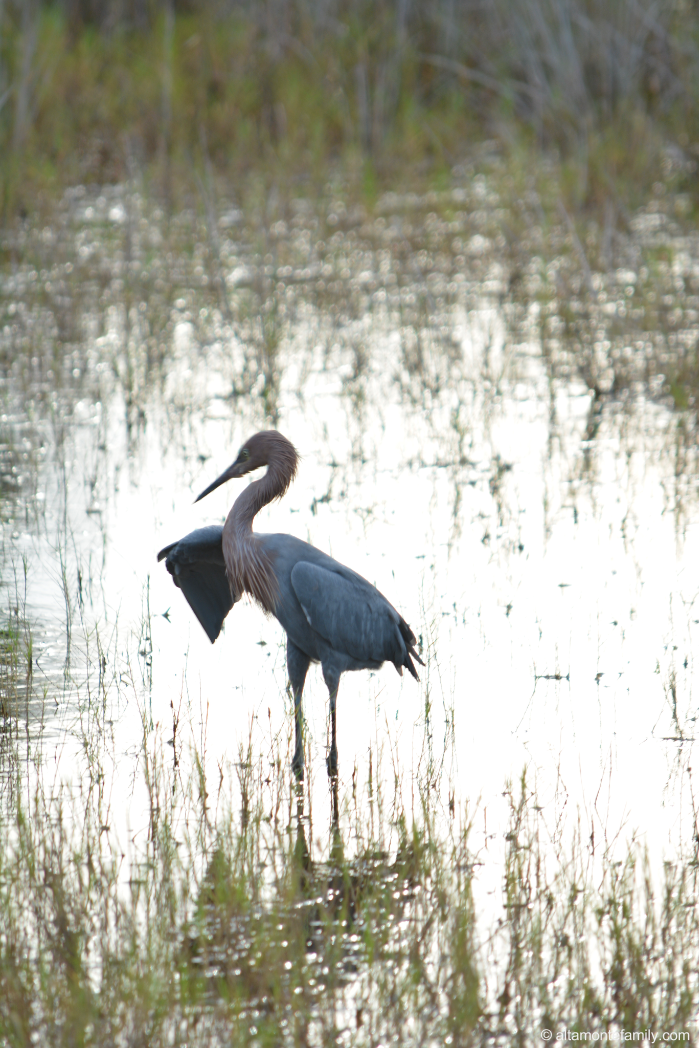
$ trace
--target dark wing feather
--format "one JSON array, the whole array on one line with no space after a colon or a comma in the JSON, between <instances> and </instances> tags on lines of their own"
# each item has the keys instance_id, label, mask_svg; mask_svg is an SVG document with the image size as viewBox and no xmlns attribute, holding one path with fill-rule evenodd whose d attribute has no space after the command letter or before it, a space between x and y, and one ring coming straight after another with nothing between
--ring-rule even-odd
<instances>
[{"instance_id":1,"label":"dark wing feather","mask_svg":"<svg viewBox=\"0 0 700 1051\"><path fill-rule=\"evenodd\" d=\"M405 665L417 677L405 638L404 627L413 643L415 640L410 629L389 602L368 582L354 574L347 576L305 561L296 562L291 573L291 582L309 625L333 648L359 661L377 662L392 661L398 669Z\"/></svg>"},{"instance_id":2,"label":"dark wing feather","mask_svg":"<svg viewBox=\"0 0 700 1051\"><path fill-rule=\"evenodd\" d=\"M224 620L238 597L232 597L226 573L221 541L222 526L210 526L197 529L180 540L162 549L158 555L158 561L165 559L166 568L173 578L174 583L181 589L190 606L212 643L216 640L220 633Z\"/></svg>"}]
</instances>

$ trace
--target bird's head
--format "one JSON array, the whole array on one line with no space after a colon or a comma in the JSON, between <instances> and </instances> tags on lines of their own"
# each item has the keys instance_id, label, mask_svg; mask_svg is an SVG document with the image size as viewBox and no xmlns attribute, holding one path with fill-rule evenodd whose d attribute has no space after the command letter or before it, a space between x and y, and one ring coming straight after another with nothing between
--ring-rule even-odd
<instances>
[{"instance_id":1,"label":"bird's head","mask_svg":"<svg viewBox=\"0 0 700 1051\"><path fill-rule=\"evenodd\" d=\"M285 481L285 489L296 473L298 457L293 445L276 430L256 432L241 448L234 462L210 485L196 498L195 503L209 494L226 481L241 477L263 466L274 465L280 468Z\"/></svg>"}]
</instances>

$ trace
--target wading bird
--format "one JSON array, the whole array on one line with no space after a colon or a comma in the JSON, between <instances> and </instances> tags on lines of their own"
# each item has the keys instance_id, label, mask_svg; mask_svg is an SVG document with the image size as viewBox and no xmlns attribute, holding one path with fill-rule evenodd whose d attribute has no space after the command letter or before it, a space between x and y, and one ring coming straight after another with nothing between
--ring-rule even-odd
<instances>
[{"instance_id":1,"label":"wading bird","mask_svg":"<svg viewBox=\"0 0 700 1051\"><path fill-rule=\"evenodd\" d=\"M418 680L413 660L423 663L415 648L416 638L408 624L376 588L361 576L309 544L287 534L254 533L252 526L255 516L265 505L285 494L296 473L299 458L293 445L279 432L273 430L258 432L242 446L234 463L197 497L197 502L230 479L239 478L265 465L269 469L261 479L252 482L237 498L222 528L213 526L198 529L160 551L158 560L166 559L166 565L212 642L218 637L223 621L235 602L245 593L279 621L287 634L287 667L294 698L295 722L295 749L292 766L297 778L303 778L302 693L310 662L320 662L330 699L331 747L327 762L329 776L337 778L336 705L340 675L347 670L377 669L386 661L391 661L402 676L404 666Z\"/></svg>"}]
</instances>

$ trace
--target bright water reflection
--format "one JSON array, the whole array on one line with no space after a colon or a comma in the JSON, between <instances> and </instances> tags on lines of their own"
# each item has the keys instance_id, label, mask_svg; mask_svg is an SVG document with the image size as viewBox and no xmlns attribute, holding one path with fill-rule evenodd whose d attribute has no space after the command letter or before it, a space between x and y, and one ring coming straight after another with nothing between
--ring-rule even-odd
<instances>
[{"instance_id":1,"label":"bright water reflection","mask_svg":"<svg viewBox=\"0 0 700 1051\"><path fill-rule=\"evenodd\" d=\"M136 785L143 738L171 743L173 760L187 764L189 734L203 757L210 784L236 783L235 764L250 738L263 763L290 762L293 729L282 630L247 601L237 604L213 648L155 556L160 547L202 524L222 521L241 484L231 483L195 507L191 499L231 462L241 441L272 422L295 443L303 460L288 497L258 516L259 530L293 532L359 571L385 593L418 633L426 666L419 686L388 668L343 677L338 706L341 809L367 806L370 770L393 786L410 814L427 791L448 821L470 801L485 897L498 888L507 810L503 786L527 765L556 848L577 821L591 843L621 848L641 836L660 858L688 841L693 812L687 751L694 734L691 679L697 630L693 445L683 416L661 397L645 281L634 270L593 277L597 292L590 302L563 260L554 278L566 281L573 321L563 317L541 258L516 259L499 234L497 197L478 179L467 189L430 199L386 198L373 218L332 202L325 211L300 200L268 226L247 227L234 208L223 208L219 227L198 229L192 215L166 221L124 191L73 195L52 227L24 235L23 264L2 281L5 362L3 580L9 604L20 608L34 638L29 731L47 783L80 786L96 762L102 771L114 823L128 839L147 829L147 802ZM307 680L308 809L321 836L329 809L325 770L327 694L318 669ZM676 242L672 263L662 274L676 342L694 338L692 246Z\"/></svg>"}]
</instances>

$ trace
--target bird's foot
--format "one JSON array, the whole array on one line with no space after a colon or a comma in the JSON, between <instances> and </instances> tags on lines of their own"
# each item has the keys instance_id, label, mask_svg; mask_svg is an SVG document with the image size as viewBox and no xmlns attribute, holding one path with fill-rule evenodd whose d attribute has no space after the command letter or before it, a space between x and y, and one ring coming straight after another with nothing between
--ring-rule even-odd
<instances>
[{"instance_id":1,"label":"bird's foot","mask_svg":"<svg viewBox=\"0 0 700 1051\"><path fill-rule=\"evenodd\" d=\"M338 763L337 748L333 745L326 759L327 773L330 778L336 778L338 773Z\"/></svg>"}]
</instances>

